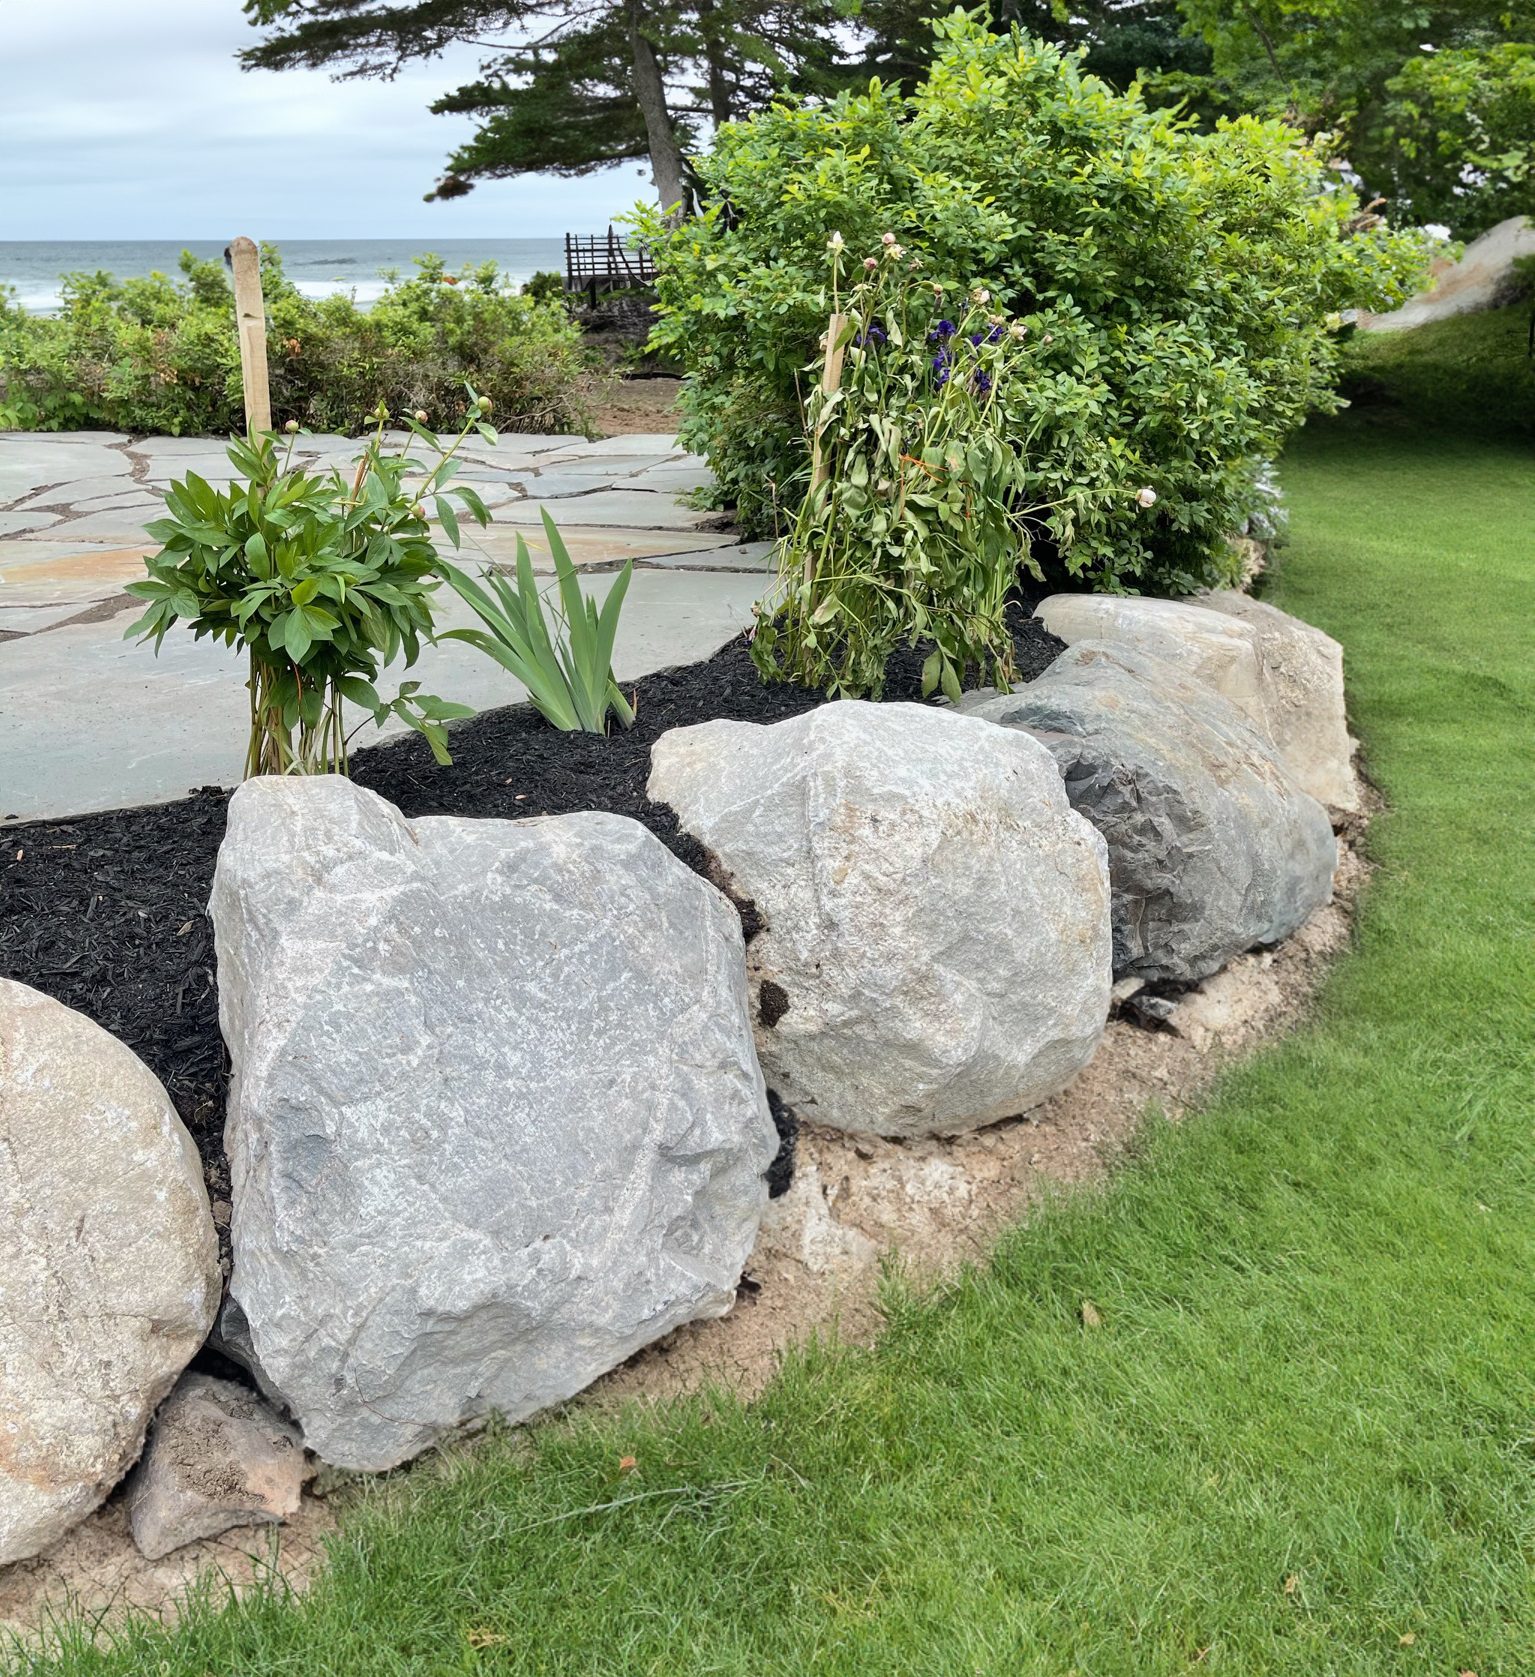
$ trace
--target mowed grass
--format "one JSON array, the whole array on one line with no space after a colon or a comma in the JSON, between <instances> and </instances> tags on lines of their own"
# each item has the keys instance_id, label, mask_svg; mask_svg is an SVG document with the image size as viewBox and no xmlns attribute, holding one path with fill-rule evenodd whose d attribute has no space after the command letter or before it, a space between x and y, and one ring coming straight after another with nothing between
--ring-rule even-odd
<instances>
[{"instance_id":1,"label":"mowed grass","mask_svg":"<svg viewBox=\"0 0 1535 1677\"><path fill-rule=\"evenodd\" d=\"M166 1674L586 1673L1148 1677L1163 1673L1410 1673L1510 1677L1535 1671L1535 468L1529 452L1336 424L1307 436L1286 465L1295 535L1271 594L1346 643L1356 724L1391 806L1369 838L1378 869L1353 952L1329 982L1313 1025L1226 1078L1205 1111L1176 1128L1150 1121L1138 1157L1106 1190L1060 1201L1005 1241L990 1266L923 1300L892 1287L890 1328L873 1352L807 1352L750 1408L716 1397L650 1416L561 1419L367 1491L349 1515L330 1570L301 1602L263 1594L222 1610L212 1595L169 1635L136 1624L100 1653L76 1630L36 1670Z\"/></svg>"}]
</instances>

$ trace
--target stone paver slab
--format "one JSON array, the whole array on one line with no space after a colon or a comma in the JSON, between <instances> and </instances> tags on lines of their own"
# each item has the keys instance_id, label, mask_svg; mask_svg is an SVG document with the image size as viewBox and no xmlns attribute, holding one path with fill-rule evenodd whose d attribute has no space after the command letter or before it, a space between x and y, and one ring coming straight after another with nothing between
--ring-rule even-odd
<instances>
[{"instance_id":1,"label":"stone paver slab","mask_svg":"<svg viewBox=\"0 0 1535 1677\"><path fill-rule=\"evenodd\" d=\"M130 494L144 495L144 491L128 476L126 461L124 472L117 475L84 477L37 489L17 503L13 510L24 511L30 508L59 505L81 508L107 497L117 498Z\"/></svg>"},{"instance_id":2,"label":"stone paver slab","mask_svg":"<svg viewBox=\"0 0 1535 1677\"><path fill-rule=\"evenodd\" d=\"M145 525L159 517L159 510L151 502L113 510L102 510L61 517L47 528L51 539L84 545L95 543L141 544L145 538Z\"/></svg>"},{"instance_id":3,"label":"stone paver slab","mask_svg":"<svg viewBox=\"0 0 1535 1677\"><path fill-rule=\"evenodd\" d=\"M540 525L545 507L563 531L564 524L618 528L689 531L718 518L719 514L682 506L674 494L622 489L598 489L582 495L543 500L531 497L508 508L502 516L508 523Z\"/></svg>"},{"instance_id":4,"label":"stone paver slab","mask_svg":"<svg viewBox=\"0 0 1535 1677\"><path fill-rule=\"evenodd\" d=\"M33 818L172 799L199 785L235 783L241 764L249 711L242 662L226 649L178 629L167 637L160 657L120 638L125 619L62 628L0 644L0 815ZM621 681L707 656L748 626L759 583L755 576L648 571L636 573L623 612L614 665ZM484 708L509 703L525 695L500 667L459 642L427 649L411 674L432 692ZM472 621L455 598L443 603L442 627ZM594 576L588 588L600 600L612 579ZM381 686L390 686L405 673L397 668ZM377 737L367 729L358 744Z\"/></svg>"},{"instance_id":5,"label":"stone paver slab","mask_svg":"<svg viewBox=\"0 0 1535 1677\"><path fill-rule=\"evenodd\" d=\"M703 552L721 546L719 532L650 532L624 528L592 529L556 520L571 559L579 569L617 568L631 558L638 564L674 555ZM552 570L552 561L541 527L518 528L504 522L484 530L465 531L464 551L477 553L485 561L509 568L516 563L518 536L526 541L537 572Z\"/></svg>"},{"instance_id":6,"label":"stone paver slab","mask_svg":"<svg viewBox=\"0 0 1535 1677\"><path fill-rule=\"evenodd\" d=\"M144 557L158 549L140 544L81 548L75 545L46 542L0 542L0 602L10 606L59 603L86 604L120 594L126 583L144 578Z\"/></svg>"},{"instance_id":7,"label":"stone paver slab","mask_svg":"<svg viewBox=\"0 0 1535 1677\"><path fill-rule=\"evenodd\" d=\"M30 533L40 533L61 522L62 516L58 512L40 509L29 511L0 512L0 537L21 536Z\"/></svg>"}]
</instances>

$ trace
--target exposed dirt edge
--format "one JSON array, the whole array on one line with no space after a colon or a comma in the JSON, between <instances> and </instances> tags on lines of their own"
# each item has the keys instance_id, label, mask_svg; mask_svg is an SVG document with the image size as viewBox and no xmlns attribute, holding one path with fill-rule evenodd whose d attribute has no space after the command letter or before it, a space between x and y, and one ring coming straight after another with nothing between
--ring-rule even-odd
<instances>
[{"instance_id":1,"label":"exposed dirt edge","mask_svg":"<svg viewBox=\"0 0 1535 1677\"><path fill-rule=\"evenodd\" d=\"M734 1311L723 1319L686 1325L613 1372L576 1401L666 1400L714 1385L750 1398L769 1381L785 1348L818 1332L833 1332L845 1343L868 1343L880 1329L879 1288L882 1263L897 1252L912 1277L931 1282L986 1256L994 1241L1052 1186L1100 1181L1121 1155L1150 1106L1176 1117L1187 1111L1230 1063L1302 1024L1333 961L1346 949L1369 869L1356 845L1367 823L1361 816L1342 832L1334 900L1282 946L1244 956L1179 999L1168 1030L1149 1031L1123 1018L1113 1018L1094 1060L1064 1093L1027 1115L956 1137L910 1142L847 1135L806 1124L799 1129L794 1179L787 1193L771 1202ZM323 1541L337 1524L334 1503L307 1493L299 1514L284 1527L239 1529L150 1563L133 1546L120 1492L47 1555L0 1570L0 1632L33 1634L51 1618L84 1615L106 1624L132 1609L169 1617L199 1575L213 1570L236 1592L275 1572L292 1588L304 1589L323 1564ZM415 1471L432 1471L430 1456Z\"/></svg>"}]
</instances>

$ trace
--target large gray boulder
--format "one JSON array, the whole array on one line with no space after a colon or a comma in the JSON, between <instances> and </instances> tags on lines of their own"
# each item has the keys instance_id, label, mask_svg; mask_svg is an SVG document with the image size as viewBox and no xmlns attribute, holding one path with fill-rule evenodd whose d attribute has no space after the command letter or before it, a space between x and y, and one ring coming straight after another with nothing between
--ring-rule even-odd
<instances>
[{"instance_id":1,"label":"large gray boulder","mask_svg":"<svg viewBox=\"0 0 1535 1677\"><path fill-rule=\"evenodd\" d=\"M1359 786L1352 766L1353 744L1347 724L1342 645L1321 630L1269 604L1239 592L1222 590L1200 596L1200 605L1248 624L1255 632L1268 734L1300 788L1330 808L1350 813L1361 808Z\"/></svg>"},{"instance_id":2,"label":"large gray boulder","mask_svg":"<svg viewBox=\"0 0 1535 1677\"><path fill-rule=\"evenodd\" d=\"M1035 613L1067 646L1096 641L1160 659L1224 697L1273 743L1301 788L1331 807L1347 812L1360 808L1345 713L1342 648L1320 630L1236 591L1216 591L1185 601L1088 594L1060 594L1041 601Z\"/></svg>"},{"instance_id":3,"label":"large gray boulder","mask_svg":"<svg viewBox=\"0 0 1535 1677\"><path fill-rule=\"evenodd\" d=\"M53 1543L100 1504L138 1457L150 1416L205 1339L217 1308L220 1280L216 1239L197 1151L157 1079L127 1047L77 1012L19 983L0 979L0 1565L31 1557Z\"/></svg>"},{"instance_id":4,"label":"large gray boulder","mask_svg":"<svg viewBox=\"0 0 1535 1677\"><path fill-rule=\"evenodd\" d=\"M1057 1092L1087 1063L1104 1028L1111 986L1108 881L1103 841L1069 806L1051 755L1033 741L950 712L917 705L838 702L769 727L722 720L668 732L654 745L648 795L674 808L684 829L707 847L728 889L753 903L763 926L747 949L760 1053L770 1083L804 1118L846 1130L905 1137L959 1131L1023 1111Z\"/></svg>"},{"instance_id":5,"label":"large gray boulder","mask_svg":"<svg viewBox=\"0 0 1535 1677\"><path fill-rule=\"evenodd\" d=\"M1115 977L1192 981L1206 976L1246 949L1283 940L1330 898L1337 849L1326 809L1298 788L1272 744L1221 696L1154 657L1117 645L1083 642L1063 653L1039 679L1013 694L972 703L968 714L1026 732L1052 752L1073 807L1092 821L1107 841L1112 884Z\"/></svg>"},{"instance_id":6,"label":"large gray boulder","mask_svg":"<svg viewBox=\"0 0 1535 1677\"><path fill-rule=\"evenodd\" d=\"M1051 595L1037 605L1035 615L1068 647L1083 641L1109 643L1159 658L1175 666L1183 675L1203 682L1243 712L1257 728L1268 728L1257 636L1251 625L1200 604L1141 597L1084 593Z\"/></svg>"},{"instance_id":7,"label":"large gray boulder","mask_svg":"<svg viewBox=\"0 0 1535 1677\"><path fill-rule=\"evenodd\" d=\"M299 1420L308 1447L337 1467L385 1470L491 1410L517 1421L566 1398L678 1324L729 1310L766 1198L763 1174L777 1147L748 1021L741 927L728 904L634 821L601 813L516 822L438 818L413 820L343 778L255 779L234 793L213 889L222 1025L234 1067L226 1137L231 1166L233 1272L223 1334Z\"/></svg>"}]
</instances>

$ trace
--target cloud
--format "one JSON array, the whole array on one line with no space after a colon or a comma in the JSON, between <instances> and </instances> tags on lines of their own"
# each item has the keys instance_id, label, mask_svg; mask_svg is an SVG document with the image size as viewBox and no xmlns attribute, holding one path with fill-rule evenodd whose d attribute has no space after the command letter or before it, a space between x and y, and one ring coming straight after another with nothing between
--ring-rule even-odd
<instances>
[{"instance_id":1,"label":"cloud","mask_svg":"<svg viewBox=\"0 0 1535 1677\"><path fill-rule=\"evenodd\" d=\"M471 129L466 119L430 116L430 99L473 74L480 54L468 47L404 72L394 82L333 82L321 71L241 72L234 55L256 38L233 0L2 0L0 42L0 239L225 239L238 229L266 238L530 237L601 228L648 190L648 172L626 166L574 181L534 176L480 186L465 199L423 204L449 152Z\"/></svg>"}]
</instances>

